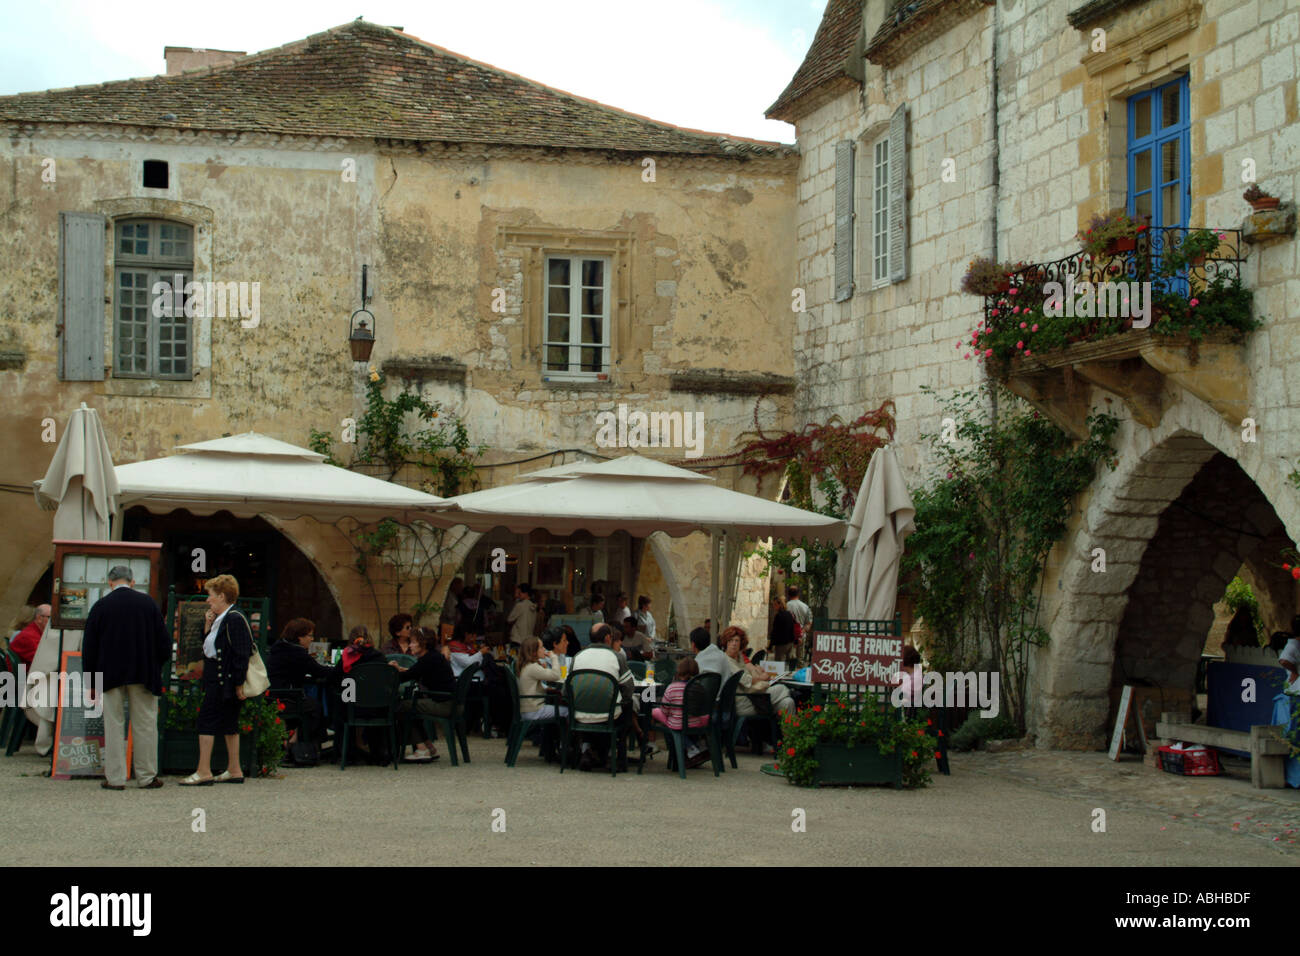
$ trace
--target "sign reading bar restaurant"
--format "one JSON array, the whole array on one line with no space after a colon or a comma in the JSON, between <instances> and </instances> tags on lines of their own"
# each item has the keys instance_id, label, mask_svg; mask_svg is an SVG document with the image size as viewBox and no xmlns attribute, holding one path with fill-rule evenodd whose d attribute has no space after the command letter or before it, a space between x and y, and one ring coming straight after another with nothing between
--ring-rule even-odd
<instances>
[{"instance_id":1,"label":"sign reading bar restaurant","mask_svg":"<svg viewBox=\"0 0 1300 956\"><path fill-rule=\"evenodd\" d=\"M903 643L901 638L889 635L856 633L844 631L819 631L814 634L811 670L813 682L890 687L897 683L901 662Z\"/></svg>"}]
</instances>

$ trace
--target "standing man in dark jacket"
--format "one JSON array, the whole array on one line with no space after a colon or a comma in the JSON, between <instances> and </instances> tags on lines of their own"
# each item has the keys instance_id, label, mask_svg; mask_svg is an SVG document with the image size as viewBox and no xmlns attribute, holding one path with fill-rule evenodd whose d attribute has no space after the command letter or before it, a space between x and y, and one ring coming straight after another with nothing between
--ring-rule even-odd
<instances>
[{"instance_id":1,"label":"standing man in dark jacket","mask_svg":"<svg viewBox=\"0 0 1300 956\"><path fill-rule=\"evenodd\" d=\"M158 607L150 596L133 590L133 578L127 566L114 566L107 575L111 590L94 604L87 617L82 647L83 678L89 681L94 673L102 673L103 713L105 732L104 789L124 791L126 775L124 705L129 701L130 722L133 734L134 770L140 789L162 788L163 782L157 778L157 698L162 690L161 670L171 653L171 640Z\"/></svg>"}]
</instances>

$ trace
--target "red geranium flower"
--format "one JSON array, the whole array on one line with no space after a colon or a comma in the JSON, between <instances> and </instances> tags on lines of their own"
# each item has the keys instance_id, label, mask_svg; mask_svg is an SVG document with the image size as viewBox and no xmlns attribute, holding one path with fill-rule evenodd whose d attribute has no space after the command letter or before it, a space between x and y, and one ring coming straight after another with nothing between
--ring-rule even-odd
<instances>
[{"instance_id":1,"label":"red geranium flower","mask_svg":"<svg viewBox=\"0 0 1300 956\"><path fill-rule=\"evenodd\" d=\"M818 722L820 724L825 724L825 719L819 719Z\"/></svg>"},{"instance_id":2,"label":"red geranium flower","mask_svg":"<svg viewBox=\"0 0 1300 956\"><path fill-rule=\"evenodd\" d=\"M937 731L937 735L942 738L944 735L942 730L938 730L940 731Z\"/></svg>"},{"instance_id":3,"label":"red geranium flower","mask_svg":"<svg viewBox=\"0 0 1300 956\"><path fill-rule=\"evenodd\" d=\"M796 752L794 748L792 747L787 749L787 756L794 756Z\"/></svg>"},{"instance_id":4,"label":"red geranium flower","mask_svg":"<svg viewBox=\"0 0 1300 956\"><path fill-rule=\"evenodd\" d=\"M283 701L277 701L277 710L283 712L286 708L286 707Z\"/></svg>"},{"instance_id":5,"label":"red geranium flower","mask_svg":"<svg viewBox=\"0 0 1300 956\"><path fill-rule=\"evenodd\" d=\"M914 758L918 757L918 752L916 751L912 751L910 755Z\"/></svg>"},{"instance_id":6,"label":"red geranium flower","mask_svg":"<svg viewBox=\"0 0 1300 956\"><path fill-rule=\"evenodd\" d=\"M822 706L820 705L816 705L812 708L814 712L821 712L822 710Z\"/></svg>"},{"instance_id":7,"label":"red geranium flower","mask_svg":"<svg viewBox=\"0 0 1300 956\"><path fill-rule=\"evenodd\" d=\"M934 755L936 759L941 759L941 755L940 752L936 751Z\"/></svg>"}]
</instances>

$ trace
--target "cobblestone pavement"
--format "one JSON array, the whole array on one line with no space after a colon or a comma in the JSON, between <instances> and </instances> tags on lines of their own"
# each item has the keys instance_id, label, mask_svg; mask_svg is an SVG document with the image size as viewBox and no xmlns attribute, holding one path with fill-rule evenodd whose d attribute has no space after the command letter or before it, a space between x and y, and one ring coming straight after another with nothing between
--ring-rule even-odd
<instances>
[{"instance_id":1,"label":"cobblestone pavement","mask_svg":"<svg viewBox=\"0 0 1300 956\"><path fill-rule=\"evenodd\" d=\"M1103 753L1028 750L1003 753L961 755L966 770L1017 782L1036 789L1078 799L1093 800L1101 808L1148 809L1168 818L1161 828L1178 832L1207 831L1230 834L1250 842L1266 842L1293 859L1300 848L1300 789L1260 790L1251 787L1249 760L1221 757L1222 775L1215 777L1189 777L1165 773L1141 763L1136 756L1125 756L1116 763Z\"/></svg>"},{"instance_id":2,"label":"cobblestone pavement","mask_svg":"<svg viewBox=\"0 0 1300 956\"><path fill-rule=\"evenodd\" d=\"M1260 793L1238 778L1192 779L1164 775L1133 760L1112 765L1103 754L1038 752L953 755L953 774L918 792L876 788L805 790L759 772L761 759L742 753L739 768L715 779L707 768L691 771L686 782L667 772L661 755L640 776L556 771L526 746L515 769L503 767L504 742L471 738L472 764L452 768L445 756L434 765L284 770L278 778L248 781L245 785L182 789L171 776L159 791L105 792L93 781L50 781L30 748L0 763L0 794L8 839L0 842L0 864L11 866L62 864L116 865L607 864L677 865L688 863L835 865L926 865L1275 866L1293 864L1300 794L1293 790ZM1092 832L1093 809L1107 810L1107 832ZM206 831L194 832L195 810L202 810ZM799 810L806 819L806 832L793 832ZM493 820L505 820L506 832L494 832Z\"/></svg>"}]
</instances>

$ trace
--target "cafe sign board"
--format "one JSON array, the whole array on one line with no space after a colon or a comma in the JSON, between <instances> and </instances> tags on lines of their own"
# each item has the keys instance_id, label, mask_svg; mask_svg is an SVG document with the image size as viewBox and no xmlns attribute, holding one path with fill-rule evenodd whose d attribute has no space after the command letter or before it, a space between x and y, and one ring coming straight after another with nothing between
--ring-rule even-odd
<instances>
[{"instance_id":1,"label":"cafe sign board","mask_svg":"<svg viewBox=\"0 0 1300 956\"><path fill-rule=\"evenodd\" d=\"M811 674L813 683L890 687L897 683L901 664L903 639L887 634L858 633L850 626L831 631L816 631L813 636ZM865 624L874 624L878 622L861 622Z\"/></svg>"}]
</instances>

